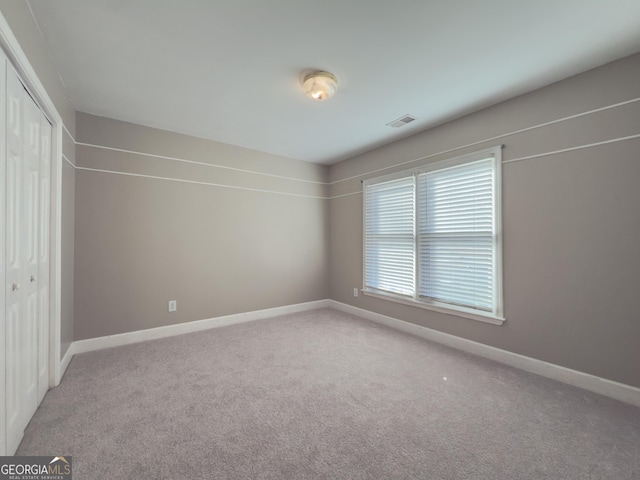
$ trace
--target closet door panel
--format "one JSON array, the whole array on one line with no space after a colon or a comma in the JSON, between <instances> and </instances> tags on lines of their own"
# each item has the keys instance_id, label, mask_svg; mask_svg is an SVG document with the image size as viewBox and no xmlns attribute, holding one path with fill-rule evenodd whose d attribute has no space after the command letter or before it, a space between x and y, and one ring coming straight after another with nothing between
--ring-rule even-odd
<instances>
[{"instance_id":1,"label":"closet door panel","mask_svg":"<svg viewBox=\"0 0 640 480\"><path fill-rule=\"evenodd\" d=\"M40 145L39 180L40 184L39 193L39 231L38 254L38 299L39 305L38 340L38 405L42 400L48 389L49 383L49 370L48 366L49 346L49 279L50 269L49 248L50 214L51 142L51 125L41 112L40 117Z\"/></svg>"},{"instance_id":2,"label":"closet door panel","mask_svg":"<svg viewBox=\"0 0 640 480\"><path fill-rule=\"evenodd\" d=\"M12 71L8 69L7 76L6 182L5 255L5 283L6 321L5 356L6 418L7 453L13 453L22 436L24 428L24 418L22 406L22 400L25 390L25 385L22 367L22 345L24 336L22 320L23 316L24 300L23 290L21 285L23 274L21 243L21 229L22 191L23 187L22 172L23 91L21 83Z\"/></svg>"},{"instance_id":3,"label":"closet door panel","mask_svg":"<svg viewBox=\"0 0 640 480\"><path fill-rule=\"evenodd\" d=\"M23 341L24 351L22 357L25 380L24 414L27 423L36 410L38 403L38 389L39 297L38 281L39 273L39 195L40 185L39 176L40 154L40 117L41 113L38 107L25 91L24 110L25 132L23 155L23 181L22 236L21 241L22 245L24 272L23 282L24 286L25 304L23 323Z\"/></svg>"},{"instance_id":4,"label":"closet door panel","mask_svg":"<svg viewBox=\"0 0 640 480\"><path fill-rule=\"evenodd\" d=\"M4 246L6 245L5 236L5 199L6 177L6 58L0 49L0 163L0 270L1 284L6 286L5 269L5 257ZM0 455L6 455L6 404L5 371L6 318L5 301L6 291L3 287L0 291Z\"/></svg>"},{"instance_id":5,"label":"closet door panel","mask_svg":"<svg viewBox=\"0 0 640 480\"><path fill-rule=\"evenodd\" d=\"M3 316L0 326L1 339L0 356L0 416L0 455L14 454L22 438L24 430L48 389L49 381L49 284L50 268L49 249L50 223L51 126L38 106L25 89L14 69L0 56L0 160L0 169L2 173L0 193L0 252L0 266L2 270L4 288L0 300Z\"/></svg>"}]
</instances>

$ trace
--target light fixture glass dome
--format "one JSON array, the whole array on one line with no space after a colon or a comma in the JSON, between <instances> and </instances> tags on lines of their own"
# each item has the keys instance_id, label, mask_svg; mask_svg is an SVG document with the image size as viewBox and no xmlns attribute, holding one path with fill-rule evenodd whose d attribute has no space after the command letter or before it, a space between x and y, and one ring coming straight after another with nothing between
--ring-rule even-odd
<instances>
[{"instance_id":1,"label":"light fixture glass dome","mask_svg":"<svg viewBox=\"0 0 640 480\"><path fill-rule=\"evenodd\" d=\"M304 77L303 84L304 91L309 98L320 101L331 98L337 92L337 80L335 76L329 72L319 71L308 74Z\"/></svg>"}]
</instances>

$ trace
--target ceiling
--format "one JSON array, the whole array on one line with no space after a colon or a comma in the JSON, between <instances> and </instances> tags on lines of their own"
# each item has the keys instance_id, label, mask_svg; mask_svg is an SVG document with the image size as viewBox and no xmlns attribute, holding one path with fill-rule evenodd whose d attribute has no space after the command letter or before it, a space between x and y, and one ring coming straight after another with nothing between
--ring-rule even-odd
<instances>
[{"instance_id":1,"label":"ceiling","mask_svg":"<svg viewBox=\"0 0 640 480\"><path fill-rule=\"evenodd\" d=\"M517 95L636 52L640 51L640 0L334 0L58 0L28 0L74 108L79 111L219 141L310 162L330 164ZM323 102L311 101L302 92L301 77L310 69L324 69L336 74L340 86L335 97ZM407 113L419 119L397 130L385 125Z\"/></svg>"}]
</instances>

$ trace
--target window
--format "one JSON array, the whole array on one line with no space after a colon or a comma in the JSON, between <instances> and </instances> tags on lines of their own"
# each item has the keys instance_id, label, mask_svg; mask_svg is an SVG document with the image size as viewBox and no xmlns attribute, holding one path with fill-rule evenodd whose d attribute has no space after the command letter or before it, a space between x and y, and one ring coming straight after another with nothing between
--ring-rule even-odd
<instances>
[{"instance_id":1,"label":"window","mask_svg":"<svg viewBox=\"0 0 640 480\"><path fill-rule=\"evenodd\" d=\"M364 293L389 299L444 311L495 323L502 323L500 209L500 188L501 146L429 165L417 169L364 181Z\"/></svg>"}]
</instances>

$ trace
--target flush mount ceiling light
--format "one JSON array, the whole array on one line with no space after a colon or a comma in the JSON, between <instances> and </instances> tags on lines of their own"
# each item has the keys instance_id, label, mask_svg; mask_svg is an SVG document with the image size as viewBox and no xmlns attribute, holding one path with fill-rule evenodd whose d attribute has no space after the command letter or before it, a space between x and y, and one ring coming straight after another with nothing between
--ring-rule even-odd
<instances>
[{"instance_id":1,"label":"flush mount ceiling light","mask_svg":"<svg viewBox=\"0 0 640 480\"><path fill-rule=\"evenodd\" d=\"M305 76L303 80L303 87L306 94L310 99L321 101L331 98L337 92L337 79L333 74L323 71L315 71L317 72L310 73Z\"/></svg>"}]
</instances>

